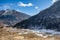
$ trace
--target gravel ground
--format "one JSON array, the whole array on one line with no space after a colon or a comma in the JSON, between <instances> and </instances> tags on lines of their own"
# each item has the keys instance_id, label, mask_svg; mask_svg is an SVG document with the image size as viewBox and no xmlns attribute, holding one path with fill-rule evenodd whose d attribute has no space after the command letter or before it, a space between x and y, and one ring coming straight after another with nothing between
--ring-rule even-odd
<instances>
[{"instance_id":1,"label":"gravel ground","mask_svg":"<svg viewBox=\"0 0 60 40\"><path fill-rule=\"evenodd\" d=\"M19 29L8 27L0 27L0 40L60 40L60 35L54 35L44 34L30 30L26 29Z\"/></svg>"}]
</instances>

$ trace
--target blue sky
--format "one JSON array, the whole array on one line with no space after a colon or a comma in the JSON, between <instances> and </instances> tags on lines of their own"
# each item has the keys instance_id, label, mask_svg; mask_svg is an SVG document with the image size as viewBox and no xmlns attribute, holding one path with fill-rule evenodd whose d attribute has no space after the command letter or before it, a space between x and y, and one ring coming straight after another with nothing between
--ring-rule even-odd
<instances>
[{"instance_id":1,"label":"blue sky","mask_svg":"<svg viewBox=\"0 0 60 40\"><path fill-rule=\"evenodd\" d=\"M0 10L13 9L27 14L33 16L31 15L35 15L41 11L51 6L56 0L0 0Z\"/></svg>"}]
</instances>

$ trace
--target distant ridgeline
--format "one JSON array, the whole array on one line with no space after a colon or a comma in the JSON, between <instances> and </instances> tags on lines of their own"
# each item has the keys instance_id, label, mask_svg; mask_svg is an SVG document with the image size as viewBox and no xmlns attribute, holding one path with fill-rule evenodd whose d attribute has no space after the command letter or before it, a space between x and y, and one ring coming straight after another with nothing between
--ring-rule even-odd
<instances>
[{"instance_id":1,"label":"distant ridgeline","mask_svg":"<svg viewBox=\"0 0 60 40\"><path fill-rule=\"evenodd\" d=\"M0 23L6 24L7 25L12 26L21 21L29 18L30 16L26 14L19 12L15 10L8 9L6 10L0 10Z\"/></svg>"},{"instance_id":2,"label":"distant ridgeline","mask_svg":"<svg viewBox=\"0 0 60 40\"><path fill-rule=\"evenodd\" d=\"M23 21L18 23L15 25L14 26L14 27L27 29L39 29L37 30L44 29L49 29L53 30L60 31L60 1L56 1L52 6L42 11L38 14L29 18L29 19Z\"/></svg>"}]
</instances>

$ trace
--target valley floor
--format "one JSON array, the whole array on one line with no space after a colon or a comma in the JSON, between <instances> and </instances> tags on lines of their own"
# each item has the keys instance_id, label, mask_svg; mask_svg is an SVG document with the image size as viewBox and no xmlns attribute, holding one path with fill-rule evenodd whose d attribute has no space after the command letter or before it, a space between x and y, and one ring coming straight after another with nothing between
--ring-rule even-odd
<instances>
[{"instance_id":1,"label":"valley floor","mask_svg":"<svg viewBox=\"0 0 60 40\"><path fill-rule=\"evenodd\" d=\"M44 34L30 30L26 29L19 29L8 27L0 27L0 40L60 40L60 35L54 35Z\"/></svg>"}]
</instances>

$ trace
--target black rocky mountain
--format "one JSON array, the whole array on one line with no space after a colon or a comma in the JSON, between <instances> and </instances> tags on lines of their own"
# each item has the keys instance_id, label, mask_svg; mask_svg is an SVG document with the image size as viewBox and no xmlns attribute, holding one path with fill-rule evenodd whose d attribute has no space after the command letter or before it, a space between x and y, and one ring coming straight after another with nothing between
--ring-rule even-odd
<instances>
[{"instance_id":1,"label":"black rocky mountain","mask_svg":"<svg viewBox=\"0 0 60 40\"><path fill-rule=\"evenodd\" d=\"M27 29L40 29L38 30L43 29L48 29L60 31L60 1L55 2L51 7L50 7L42 11L38 14L29 18L29 19L23 21L18 23L15 25L13 26L15 27Z\"/></svg>"},{"instance_id":2,"label":"black rocky mountain","mask_svg":"<svg viewBox=\"0 0 60 40\"><path fill-rule=\"evenodd\" d=\"M21 12L16 11L16 10L7 9L5 10L0 10L0 23L6 24L12 26L21 21L29 18L30 16Z\"/></svg>"}]
</instances>

